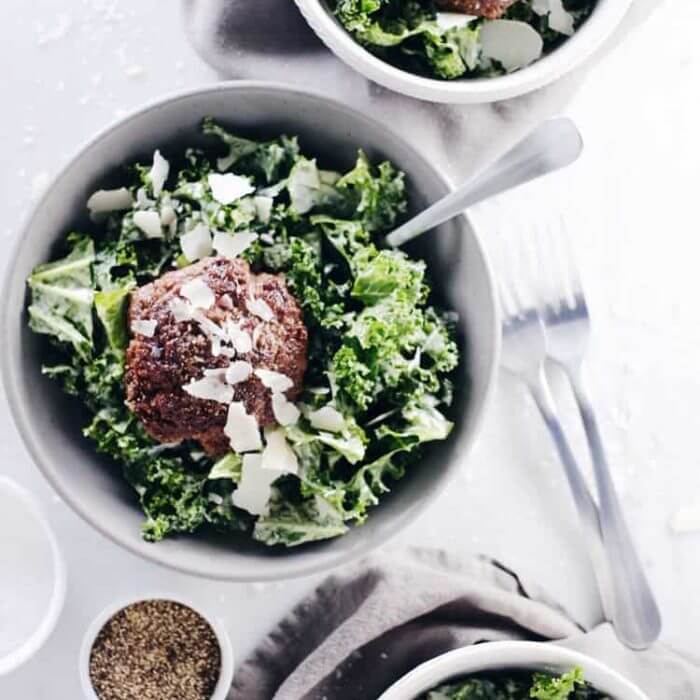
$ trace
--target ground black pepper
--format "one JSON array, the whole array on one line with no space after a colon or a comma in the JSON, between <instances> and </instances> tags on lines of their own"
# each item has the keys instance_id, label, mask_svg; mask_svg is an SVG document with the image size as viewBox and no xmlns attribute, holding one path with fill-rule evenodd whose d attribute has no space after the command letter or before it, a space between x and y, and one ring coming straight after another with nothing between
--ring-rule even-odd
<instances>
[{"instance_id":1,"label":"ground black pepper","mask_svg":"<svg viewBox=\"0 0 700 700\"><path fill-rule=\"evenodd\" d=\"M207 621L191 608L171 600L146 600L124 607L106 623L97 636L90 654L90 678L99 700L209 700L214 692L221 670L221 651L215 633Z\"/></svg>"}]
</instances>

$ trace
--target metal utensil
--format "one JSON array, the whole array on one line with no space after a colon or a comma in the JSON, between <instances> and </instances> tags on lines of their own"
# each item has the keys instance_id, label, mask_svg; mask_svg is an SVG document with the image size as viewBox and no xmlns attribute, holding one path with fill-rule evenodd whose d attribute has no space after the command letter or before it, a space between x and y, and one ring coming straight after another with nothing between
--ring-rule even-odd
<instances>
[{"instance_id":1,"label":"metal utensil","mask_svg":"<svg viewBox=\"0 0 700 700\"><path fill-rule=\"evenodd\" d=\"M559 454L578 514L588 552L598 585L601 601L606 619L611 619L614 606L607 561L603 547L598 509L585 483L583 476L564 432L545 372L547 349L544 324L531 294L527 299L526 292L532 290L529 282L523 282L522 271L514 261L506 270L501 270L500 293L503 317L501 362L502 366L524 382L536 404Z\"/></svg>"},{"instance_id":2,"label":"metal utensil","mask_svg":"<svg viewBox=\"0 0 700 700\"><path fill-rule=\"evenodd\" d=\"M386 243L390 246L397 247L442 223L460 214L473 205L495 195L571 164L578 158L583 146L582 136L575 125L569 118L556 118L545 122L529 134L519 143L485 170L386 236Z\"/></svg>"},{"instance_id":3,"label":"metal utensil","mask_svg":"<svg viewBox=\"0 0 700 700\"><path fill-rule=\"evenodd\" d=\"M597 420L583 380L582 364L588 345L590 333L590 321L588 308L570 243L564 234L563 223L556 228L543 231L537 248L540 269L548 271L547 282L540 287L541 315L546 328L547 354L564 372L568 378L580 412L591 455L598 494L600 528L607 557L612 593L611 618L618 636L627 646L636 649L645 649L658 638L661 630L661 616L624 517L610 472Z\"/></svg>"}]
</instances>

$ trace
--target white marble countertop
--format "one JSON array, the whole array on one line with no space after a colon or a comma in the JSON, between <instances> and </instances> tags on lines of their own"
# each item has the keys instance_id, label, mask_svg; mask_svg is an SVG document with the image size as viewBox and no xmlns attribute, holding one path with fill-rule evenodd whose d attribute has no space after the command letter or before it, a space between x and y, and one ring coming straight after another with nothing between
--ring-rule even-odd
<instances>
[{"instance_id":1,"label":"white marble countertop","mask_svg":"<svg viewBox=\"0 0 700 700\"><path fill-rule=\"evenodd\" d=\"M680 507L700 505L700 467L696 440L700 425L696 401L700 391L700 285L696 205L700 174L700 107L696 90L700 82L700 54L695 37L700 21L700 5L687 1L665 6L595 71L568 110L583 130L588 146L582 160L557 179L532 186L527 196L533 221L542 207L566 205L566 222L575 238L596 324L588 367L621 497L665 616L664 640L679 647L697 650L700 608L697 604L697 579L700 574L700 534L676 535L670 528L671 517ZM4 81L0 245L6 251L34 198L77 146L104 124L160 94L217 79L185 42L176 3L105 0L35 0L0 4L0 66ZM436 505L392 544L422 543L487 553L539 582L584 622L596 612L594 585L579 538L562 473L543 429L521 388L503 378L479 443L458 479ZM79 698L77 655L84 629L97 612L116 598L168 589L208 603L225 618L240 660L255 642L318 578L258 586L207 582L164 570L132 556L93 532L53 495L23 449L3 400L0 410L0 471L30 487L44 502L65 551L69 569L69 595L56 632L34 660L0 681L0 696L10 698ZM477 212L485 227L490 221L491 204Z\"/></svg>"}]
</instances>

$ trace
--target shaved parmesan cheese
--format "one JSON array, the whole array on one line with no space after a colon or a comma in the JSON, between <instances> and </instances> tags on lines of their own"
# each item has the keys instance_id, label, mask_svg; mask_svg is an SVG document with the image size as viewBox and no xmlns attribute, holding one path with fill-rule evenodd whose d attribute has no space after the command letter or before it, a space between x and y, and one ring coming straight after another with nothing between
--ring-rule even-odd
<instances>
[{"instance_id":1,"label":"shaved parmesan cheese","mask_svg":"<svg viewBox=\"0 0 700 700\"><path fill-rule=\"evenodd\" d=\"M208 285L200 278L194 278L181 286L180 294L189 301L194 308L209 309L215 302L215 295Z\"/></svg>"},{"instance_id":2,"label":"shaved parmesan cheese","mask_svg":"<svg viewBox=\"0 0 700 700\"><path fill-rule=\"evenodd\" d=\"M436 21L439 29L445 32L455 28L462 28L469 25L477 17L461 13L449 12L437 12Z\"/></svg>"},{"instance_id":3,"label":"shaved parmesan cheese","mask_svg":"<svg viewBox=\"0 0 700 700\"><path fill-rule=\"evenodd\" d=\"M152 166L149 172L149 176L154 196L157 197L161 194L169 173L169 162L164 158L162 156L158 149L154 153Z\"/></svg>"},{"instance_id":4,"label":"shaved parmesan cheese","mask_svg":"<svg viewBox=\"0 0 700 700\"><path fill-rule=\"evenodd\" d=\"M213 173L208 175L208 182L214 199L222 204L227 205L241 198L254 192L256 190L248 178L229 173L225 174L219 174Z\"/></svg>"},{"instance_id":5,"label":"shaved parmesan cheese","mask_svg":"<svg viewBox=\"0 0 700 700\"><path fill-rule=\"evenodd\" d=\"M277 422L283 426L291 425L296 423L300 416L300 412L298 408L286 398L284 394L276 392L272 392L272 405L273 413Z\"/></svg>"},{"instance_id":6,"label":"shaved parmesan cheese","mask_svg":"<svg viewBox=\"0 0 700 700\"><path fill-rule=\"evenodd\" d=\"M340 412L330 405L327 405L319 409L308 414L308 418L312 426L320 430L335 432L341 432L345 427L345 420Z\"/></svg>"},{"instance_id":7,"label":"shaved parmesan cheese","mask_svg":"<svg viewBox=\"0 0 700 700\"><path fill-rule=\"evenodd\" d=\"M260 195L254 197L254 202L256 209L257 217L260 222L265 224L269 222L274 201L272 197Z\"/></svg>"},{"instance_id":8,"label":"shaved parmesan cheese","mask_svg":"<svg viewBox=\"0 0 700 700\"><path fill-rule=\"evenodd\" d=\"M133 333L145 336L146 337L153 337L155 333L158 324L156 320L134 320L131 324L131 329Z\"/></svg>"},{"instance_id":9,"label":"shaved parmesan cheese","mask_svg":"<svg viewBox=\"0 0 700 700\"><path fill-rule=\"evenodd\" d=\"M232 259L238 258L258 237L258 234L251 232L245 232L230 234L222 232L216 232L214 235L213 247L219 255Z\"/></svg>"},{"instance_id":10,"label":"shaved parmesan cheese","mask_svg":"<svg viewBox=\"0 0 700 700\"><path fill-rule=\"evenodd\" d=\"M180 241L181 248L183 253L189 262L193 262L211 255L213 250L211 234L208 227L204 224L200 223L195 228L181 236Z\"/></svg>"},{"instance_id":11,"label":"shaved parmesan cheese","mask_svg":"<svg viewBox=\"0 0 700 700\"><path fill-rule=\"evenodd\" d=\"M136 192L136 205L138 208L145 209L152 207L155 203L155 200L149 198L144 187L140 187Z\"/></svg>"},{"instance_id":12,"label":"shaved parmesan cheese","mask_svg":"<svg viewBox=\"0 0 700 700\"><path fill-rule=\"evenodd\" d=\"M173 207L169 205L161 207L160 214L161 224L166 227L170 227L177 220L176 213Z\"/></svg>"},{"instance_id":13,"label":"shaved parmesan cheese","mask_svg":"<svg viewBox=\"0 0 700 700\"><path fill-rule=\"evenodd\" d=\"M235 452L240 453L255 451L263 448L257 421L254 416L247 413L244 404L240 402L232 402L229 406L226 424L224 428L224 432L229 439L232 448ZM233 393L233 388L229 386L230 391Z\"/></svg>"},{"instance_id":14,"label":"shaved parmesan cheese","mask_svg":"<svg viewBox=\"0 0 700 700\"><path fill-rule=\"evenodd\" d=\"M202 312L198 310L194 310L192 313L192 317L198 324L203 332L210 338L218 338L223 341L228 340L224 329L210 319Z\"/></svg>"},{"instance_id":15,"label":"shaved parmesan cheese","mask_svg":"<svg viewBox=\"0 0 700 700\"><path fill-rule=\"evenodd\" d=\"M235 361L227 368L225 377L227 382L232 385L245 381L252 375L252 366L249 362L243 361Z\"/></svg>"},{"instance_id":16,"label":"shaved parmesan cheese","mask_svg":"<svg viewBox=\"0 0 700 700\"><path fill-rule=\"evenodd\" d=\"M171 312L176 322L181 322L191 320L193 317L193 309L187 302L180 298L173 298L169 304Z\"/></svg>"},{"instance_id":17,"label":"shaved parmesan cheese","mask_svg":"<svg viewBox=\"0 0 700 700\"><path fill-rule=\"evenodd\" d=\"M228 368L221 368L217 367L215 368L211 368L205 369L203 373L205 377L211 377L216 378L221 382L225 381L226 373Z\"/></svg>"},{"instance_id":18,"label":"shaved parmesan cheese","mask_svg":"<svg viewBox=\"0 0 700 700\"><path fill-rule=\"evenodd\" d=\"M271 470L284 473L298 474L298 461L296 455L288 443L285 436L285 431L280 428L271 429L269 428L264 431L266 444L262 454L261 468L265 470Z\"/></svg>"},{"instance_id":19,"label":"shaved parmesan cheese","mask_svg":"<svg viewBox=\"0 0 700 700\"><path fill-rule=\"evenodd\" d=\"M233 388L223 381L223 376L217 373L208 373L205 371L204 377L199 380L194 380L182 387L185 392L195 398L214 401L226 404L230 403L233 399Z\"/></svg>"},{"instance_id":20,"label":"shaved parmesan cheese","mask_svg":"<svg viewBox=\"0 0 700 700\"><path fill-rule=\"evenodd\" d=\"M268 244L273 245L275 241L274 237L271 233L267 232L265 233L260 234L260 240L265 243Z\"/></svg>"},{"instance_id":21,"label":"shaved parmesan cheese","mask_svg":"<svg viewBox=\"0 0 700 700\"><path fill-rule=\"evenodd\" d=\"M264 321L270 321L275 318L275 314L263 298L248 298L246 304L249 311L260 318Z\"/></svg>"},{"instance_id":22,"label":"shaved parmesan cheese","mask_svg":"<svg viewBox=\"0 0 700 700\"><path fill-rule=\"evenodd\" d=\"M255 515L267 515L269 511L268 505L272 492L272 484L281 474L275 471L261 469L262 456L258 454L246 454L243 458L240 482L231 497L233 505Z\"/></svg>"},{"instance_id":23,"label":"shaved parmesan cheese","mask_svg":"<svg viewBox=\"0 0 700 700\"><path fill-rule=\"evenodd\" d=\"M160 215L157 211L136 211L133 216L134 224L150 239L162 238L163 236Z\"/></svg>"},{"instance_id":24,"label":"shaved parmesan cheese","mask_svg":"<svg viewBox=\"0 0 700 700\"><path fill-rule=\"evenodd\" d=\"M568 36L572 36L575 30L574 25L574 16L566 10L563 5L562 0L550 0L550 12L548 18L548 24L550 29L557 32Z\"/></svg>"},{"instance_id":25,"label":"shaved parmesan cheese","mask_svg":"<svg viewBox=\"0 0 700 700\"><path fill-rule=\"evenodd\" d=\"M482 54L486 57L498 61L506 71L510 72L528 65L541 57L543 49L543 39L528 23L511 20L495 20L484 22L481 29Z\"/></svg>"},{"instance_id":26,"label":"shaved parmesan cheese","mask_svg":"<svg viewBox=\"0 0 700 700\"><path fill-rule=\"evenodd\" d=\"M259 378L264 386L275 392L281 393L287 390L293 386L293 382L290 378L283 374L275 371L259 368L255 370L255 375Z\"/></svg>"},{"instance_id":27,"label":"shaved parmesan cheese","mask_svg":"<svg viewBox=\"0 0 700 700\"><path fill-rule=\"evenodd\" d=\"M107 190L99 190L92 194L87 202L87 207L92 215L115 211L130 209L133 205L132 195L127 188L122 187L117 189Z\"/></svg>"},{"instance_id":28,"label":"shaved parmesan cheese","mask_svg":"<svg viewBox=\"0 0 700 700\"><path fill-rule=\"evenodd\" d=\"M533 11L542 16L547 15L549 28L559 33L569 36L573 35L575 30L573 15L564 8L562 0L533 0L532 5Z\"/></svg>"},{"instance_id":29,"label":"shaved parmesan cheese","mask_svg":"<svg viewBox=\"0 0 700 700\"><path fill-rule=\"evenodd\" d=\"M231 320L229 320L226 325L226 333L229 340L237 352L242 355L249 353L252 349L253 345L251 337L247 332L240 327L240 325Z\"/></svg>"},{"instance_id":30,"label":"shaved parmesan cheese","mask_svg":"<svg viewBox=\"0 0 700 700\"><path fill-rule=\"evenodd\" d=\"M304 214L310 211L315 204L321 185L318 169L315 160L300 159L293 167L287 182L287 187L293 209L300 214Z\"/></svg>"}]
</instances>

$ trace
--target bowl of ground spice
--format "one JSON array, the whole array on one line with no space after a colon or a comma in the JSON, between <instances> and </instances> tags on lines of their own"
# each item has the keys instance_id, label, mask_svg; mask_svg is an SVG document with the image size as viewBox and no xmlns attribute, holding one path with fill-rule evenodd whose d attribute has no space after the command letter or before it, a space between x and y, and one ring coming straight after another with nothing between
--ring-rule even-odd
<instances>
[{"instance_id":1,"label":"bowl of ground spice","mask_svg":"<svg viewBox=\"0 0 700 700\"><path fill-rule=\"evenodd\" d=\"M81 681L86 698L92 700L223 700L229 691L233 676L233 656L230 640L223 627L210 616L198 612L191 604L173 596L156 596L110 606L97 617L88 630L81 650L80 667Z\"/></svg>"}]
</instances>

